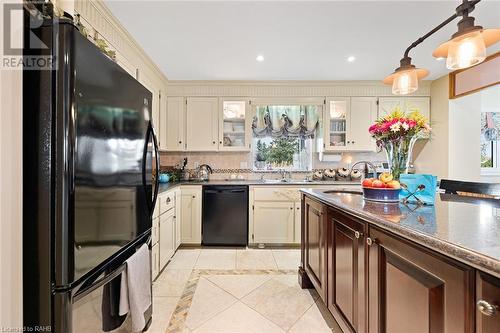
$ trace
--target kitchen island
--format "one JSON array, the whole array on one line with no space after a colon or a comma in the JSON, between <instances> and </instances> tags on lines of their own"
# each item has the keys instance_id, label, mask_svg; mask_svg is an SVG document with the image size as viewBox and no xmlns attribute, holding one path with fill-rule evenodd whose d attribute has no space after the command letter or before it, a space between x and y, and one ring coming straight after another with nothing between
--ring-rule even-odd
<instances>
[{"instance_id":1,"label":"kitchen island","mask_svg":"<svg viewBox=\"0 0 500 333\"><path fill-rule=\"evenodd\" d=\"M419 207L412 205L375 203L363 200L361 193L302 189L302 218L301 223L302 251L299 280L303 288L315 288L344 332L500 332L500 317L498 313L500 302L500 217L497 212L500 206L496 200L478 202L451 195L438 194L435 205Z\"/></svg>"}]
</instances>

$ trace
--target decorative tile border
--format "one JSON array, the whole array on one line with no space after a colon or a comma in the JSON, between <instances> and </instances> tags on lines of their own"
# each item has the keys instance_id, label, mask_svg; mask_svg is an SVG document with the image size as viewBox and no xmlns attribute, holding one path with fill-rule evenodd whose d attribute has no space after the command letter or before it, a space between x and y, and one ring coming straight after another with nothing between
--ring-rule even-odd
<instances>
[{"instance_id":1,"label":"decorative tile border","mask_svg":"<svg viewBox=\"0 0 500 333\"><path fill-rule=\"evenodd\" d=\"M200 277L208 275L290 275L297 274L297 270L281 270L271 269L267 270L263 269L257 270L218 270L203 269L199 270L193 270L190 277L187 282L182 295L172 315L168 326L165 333L178 333L185 332L185 323Z\"/></svg>"}]
</instances>

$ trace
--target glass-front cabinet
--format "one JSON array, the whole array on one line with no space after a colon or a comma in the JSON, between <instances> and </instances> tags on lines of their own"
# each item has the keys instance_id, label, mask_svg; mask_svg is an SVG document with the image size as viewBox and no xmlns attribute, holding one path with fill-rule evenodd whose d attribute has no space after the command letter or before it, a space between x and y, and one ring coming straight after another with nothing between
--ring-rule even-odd
<instances>
[{"instance_id":1,"label":"glass-front cabinet","mask_svg":"<svg viewBox=\"0 0 500 333\"><path fill-rule=\"evenodd\" d=\"M221 111L219 133L219 151L248 151L251 147L250 139L251 121L249 102L249 100L240 98L221 98Z\"/></svg>"},{"instance_id":2,"label":"glass-front cabinet","mask_svg":"<svg viewBox=\"0 0 500 333\"><path fill-rule=\"evenodd\" d=\"M324 149L327 151L347 150L348 138L349 120L350 98L337 97L339 98L326 99L326 104L324 120Z\"/></svg>"}]
</instances>

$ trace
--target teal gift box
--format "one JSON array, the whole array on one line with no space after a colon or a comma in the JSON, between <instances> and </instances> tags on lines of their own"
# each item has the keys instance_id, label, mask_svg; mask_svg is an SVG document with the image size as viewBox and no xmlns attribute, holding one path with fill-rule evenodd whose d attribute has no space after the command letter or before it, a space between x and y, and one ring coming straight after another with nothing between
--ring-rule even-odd
<instances>
[{"instance_id":1,"label":"teal gift box","mask_svg":"<svg viewBox=\"0 0 500 333\"><path fill-rule=\"evenodd\" d=\"M432 175L426 174L400 174L400 182L406 185L407 189L402 188L399 196L400 200L404 199L412 193L415 193L415 196L423 202L428 205L434 205L436 193L437 181L437 177ZM407 199L409 203L418 203L415 197L412 196ZM418 187L422 185L426 187L419 191L418 192Z\"/></svg>"}]
</instances>

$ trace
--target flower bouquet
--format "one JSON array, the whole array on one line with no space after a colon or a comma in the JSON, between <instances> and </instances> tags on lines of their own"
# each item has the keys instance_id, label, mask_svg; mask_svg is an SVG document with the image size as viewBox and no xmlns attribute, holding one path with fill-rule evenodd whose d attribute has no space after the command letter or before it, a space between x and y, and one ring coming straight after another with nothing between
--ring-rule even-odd
<instances>
[{"instance_id":1,"label":"flower bouquet","mask_svg":"<svg viewBox=\"0 0 500 333\"><path fill-rule=\"evenodd\" d=\"M378 147L385 150L391 174L394 180L399 180L401 174L407 172L412 154L413 147L417 139L426 137L424 136L430 133L431 129L426 118L416 109L411 110L407 115L398 105L390 114L378 119L374 124L369 127L369 132L376 141Z\"/></svg>"}]
</instances>

